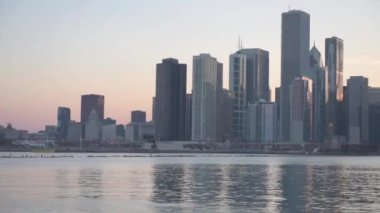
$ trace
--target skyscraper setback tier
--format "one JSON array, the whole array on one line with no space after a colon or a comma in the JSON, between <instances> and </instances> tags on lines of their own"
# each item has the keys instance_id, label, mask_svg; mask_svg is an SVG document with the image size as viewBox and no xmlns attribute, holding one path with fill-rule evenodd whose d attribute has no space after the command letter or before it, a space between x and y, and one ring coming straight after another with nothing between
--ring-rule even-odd
<instances>
[{"instance_id":1,"label":"skyscraper setback tier","mask_svg":"<svg viewBox=\"0 0 380 213\"><path fill-rule=\"evenodd\" d=\"M82 95L81 98L81 113L82 133L82 137L85 137L85 125L89 119L90 115L90 114L94 109L96 113L99 121L102 122L104 119L104 96L102 95L90 94L88 95Z\"/></svg>"},{"instance_id":2,"label":"skyscraper setback tier","mask_svg":"<svg viewBox=\"0 0 380 213\"><path fill-rule=\"evenodd\" d=\"M290 140L290 88L295 78L304 75L308 68L308 63L310 35L310 15L305 12L297 10L292 10L282 14L282 24L281 47L281 101L280 105L281 123L281 136L280 141L287 142L291 141Z\"/></svg>"},{"instance_id":3,"label":"skyscraper setback tier","mask_svg":"<svg viewBox=\"0 0 380 213\"><path fill-rule=\"evenodd\" d=\"M186 71L187 67L186 64L179 64L177 59L170 58L166 59L162 59L162 63L156 65L156 93L154 107L155 137L161 140L184 140L185 138L186 94Z\"/></svg>"}]
</instances>

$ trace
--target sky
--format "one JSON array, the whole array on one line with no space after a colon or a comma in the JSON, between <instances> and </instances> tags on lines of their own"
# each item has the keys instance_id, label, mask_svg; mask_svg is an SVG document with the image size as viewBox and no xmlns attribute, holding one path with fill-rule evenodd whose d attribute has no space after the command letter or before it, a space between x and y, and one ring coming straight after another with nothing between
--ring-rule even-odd
<instances>
[{"instance_id":1,"label":"sky","mask_svg":"<svg viewBox=\"0 0 380 213\"><path fill-rule=\"evenodd\" d=\"M261 48L270 52L270 86L272 90L280 85L281 13L286 12L290 9L299 9L310 13L310 46L314 43L324 56L324 38L335 36L344 39L344 77L359 75L368 77L370 86L380 87L380 1L374 0L321 0L317 1L299 0L206 0L163 0L157 1L137 0L133 1L125 0L0 0L0 125L11 123L16 129L25 129L33 132L43 129L45 125L56 125L58 106L71 107L72 120L80 120L80 98L82 94L101 94L105 96L105 117L111 117L123 124L130 122L130 111L139 109L147 112L147 118L151 118L152 98L155 93L155 66L164 58L173 57L187 64L187 91L191 93L192 57L201 53L209 53L224 64L224 87L228 89L228 56L238 49L238 37L242 37L244 48Z\"/></svg>"}]
</instances>

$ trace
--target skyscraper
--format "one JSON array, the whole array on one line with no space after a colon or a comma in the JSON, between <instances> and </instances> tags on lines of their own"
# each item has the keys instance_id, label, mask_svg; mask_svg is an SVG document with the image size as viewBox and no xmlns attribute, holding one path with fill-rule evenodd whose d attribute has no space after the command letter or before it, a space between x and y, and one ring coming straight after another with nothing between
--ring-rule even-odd
<instances>
[{"instance_id":1,"label":"skyscraper","mask_svg":"<svg viewBox=\"0 0 380 213\"><path fill-rule=\"evenodd\" d=\"M368 114L369 116L368 93L368 79L364 77L360 76L351 76L347 81L347 95L348 95L347 99L348 113L348 142L351 144L355 144L368 143L369 137L369 130L368 126L369 122Z\"/></svg>"},{"instance_id":2,"label":"skyscraper","mask_svg":"<svg viewBox=\"0 0 380 213\"><path fill-rule=\"evenodd\" d=\"M307 71L308 65L310 34L310 15L305 12L297 10L292 10L282 14L281 58L281 101L280 105L281 113L281 141L285 142L289 142L290 138L290 88L295 78L303 75Z\"/></svg>"},{"instance_id":3,"label":"skyscraper","mask_svg":"<svg viewBox=\"0 0 380 213\"><path fill-rule=\"evenodd\" d=\"M327 107L329 132L335 135L340 135L341 129L344 128L339 123L339 117L343 115L341 115L341 110L338 110L342 104L343 98L343 51L343 40L339 38L335 37L325 38L325 62L327 67L328 73L328 105ZM330 134L330 138L332 137Z\"/></svg>"},{"instance_id":4,"label":"skyscraper","mask_svg":"<svg viewBox=\"0 0 380 213\"><path fill-rule=\"evenodd\" d=\"M254 48L250 49L242 49L237 52L238 53L246 56L246 99L247 103L254 103L262 99L266 101L270 101L269 75L269 52L258 48Z\"/></svg>"},{"instance_id":5,"label":"skyscraper","mask_svg":"<svg viewBox=\"0 0 380 213\"><path fill-rule=\"evenodd\" d=\"M88 95L82 95L81 98L81 113L82 133L82 137L85 138L85 125L89 119L90 115L90 114L94 109L97 115L97 116L101 123L104 119L104 96L102 95L90 94Z\"/></svg>"},{"instance_id":6,"label":"skyscraper","mask_svg":"<svg viewBox=\"0 0 380 213\"><path fill-rule=\"evenodd\" d=\"M312 134L312 140L318 142L324 142L326 134L327 129L326 114L326 108L327 100L328 96L326 88L327 74L326 68L324 67L320 52L314 45L310 51L309 56L309 67L308 71L306 75L313 80L313 116L314 126Z\"/></svg>"},{"instance_id":7,"label":"skyscraper","mask_svg":"<svg viewBox=\"0 0 380 213\"><path fill-rule=\"evenodd\" d=\"M71 117L71 113L70 108L64 107L58 107L57 120L57 130L63 140L66 140L67 138L68 129Z\"/></svg>"},{"instance_id":8,"label":"skyscraper","mask_svg":"<svg viewBox=\"0 0 380 213\"><path fill-rule=\"evenodd\" d=\"M313 90L313 83L311 79L306 77L297 77L293 82L290 91L290 95L291 107L290 116L291 120L290 127L290 139L291 143L298 143L298 144L312 141L313 120Z\"/></svg>"},{"instance_id":9,"label":"skyscraper","mask_svg":"<svg viewBox=\"0 0 380 213\"><path fill-rule=\"evenodd\" d=\"M246 98L246 72L247 74L246 65L246 56L239 53L234 53L236 54L231 54L229 60L230 64L229 77L229 86L230 90L233 94L233 112L232 135L236 140L241 141L246 138L246 109L247 105Z\"/></svg>"},{"instance_id":10,"label":"skyscraper","mask_svg":"<svg viewBox=\"0 0 380 213\"><path fill-rule=\"evenodd\" d=\"M217 59L213 57L209 54L201 54L197 56L193 56L193 83L192 106L192 141L216 141L216 101L217 76L218 64Z\"/></svg>"},{"instance_id":11,"label":"skyscraper","mask_svg":"<svg viewBox=\"0 0 380 213\"><path fill-rule=\"evenodd\" d=\"M131 122L134 123L141 123L146 122L146 112L138 110L134 110L136 111L132 111L131 114Z\"/></svg>"},{"instance_id":12,"label":"skyscraper","mask_svg":"<svg viewBox=\"0 0 380 213\"><path fill-rule=\"evenodd\" d=\"M156 85L155 108L155 114L154 118L155 126L155 136L161 140L167 141L174 140L185 140L185 120L186 98L186 64L179 64L177 59L168 58L162 60L162 63L156 65Z\"/></svg>"}]
</instances>

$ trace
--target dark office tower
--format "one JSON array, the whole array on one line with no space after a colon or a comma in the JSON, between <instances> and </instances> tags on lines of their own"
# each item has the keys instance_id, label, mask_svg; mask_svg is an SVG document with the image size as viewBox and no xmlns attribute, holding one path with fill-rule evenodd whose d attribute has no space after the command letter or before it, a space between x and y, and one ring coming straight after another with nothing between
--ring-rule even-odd
<instances>
[{"instance_id":1,"label":"dark office tower","mask_svg":"<svg viewBox=\"0 0 380 213\"><path fill-rule=\"evenodd\" d=\"M102 95L91 94L87 95L82 95L81 98L81 114L82 132L82 136L84 139L85 135L85 125L87 122L92 111L93 110L95 110L99 120L102 121L104 120L104 96Z\"/></svg>"},{"instance_id":2,"label":"dark office tower","mask_svg":"<svg viewBox=\"0 0 380 213\"><path fill-rule=\"evenodd\" d=\"M57 130L60 135L61 138L66 141L67 137L68 130L68 126L70 122L71 116L70 108L64 107L58 107L57 120Z\"/></svg>"},{"instance_id":3,"label":"dark office tower","mask_svg":"<svg viewBox=\"0 0 380 213\"><path fill-rule=\"evenodd\" d=\"M295 78L303 75L307 71L308 63L310 32L310 15L305 12L297 10L292 10L282 14L282 25L281 58L281 101L280 105L281 113L281 137L280 141L285 142L290 142L290 88Z\"/></svg>"},{"instance_id":4,"label":"dark office tower","mask_svg":"<svg viewBox=\"0 0 380 213\"><path fill-rule=\"evenodd\" d=\"M348 144L358 144L367 143L369 138L369 128L368 130L369 121L368 114L369 116L368 97L368 79L364 77L360 76L351 76L347 81L347 93L348 97L344 97L347 98L348 116L347 118L348 120Z\"/></svg>"},{"instance_id":5,"label":"dark office tower","mask_svg":"<svg viewBox=\"0 0 380 213\"><path fill-rule=\"evenodd\" d=\"M328 122L329 130L333 135L329 136L337 135L341 135L341 131L342 127L338 125L339 123L340 111L339 109L342 104L343 98L343 40L339 38L335 37L325 38L325 62L327 67L328 73L328 90L329 94L328 105Z\"/></svg>"},{"instance_id":6,"label":"dark office tower","mask_svg":"<svg viewBox=\"0 0 380 213\"><path fill-rule=\"evenodd\" d=\"M368 93L369 111L369 143L375 145L380 145L380 88L373 88L373 87L368 89Z\"/></svg>"},{"instance_id":7,"label":"dark office tower","mask_svg":"<svg viewBox=\"0 0 380 213\"><path fill-rule=\"evenodd\" d=\"M137 110L133 111L131 113L131 123L142 123L146 122L146 112Z\"/></svg>"},{"instance_id":8,"label":"dark office tower","mask_svg":"<svg viewBox=\"0 0 380 213\"><path fill-rule=\"evenodd\" d=\"M185 140L189 141L191 140L191 136L192 120L192 94L186 94L186 105L185 126Z\"/></svg>"},{"instance_id":9,"label":"dark office tower","mask_svg":"<svg viewBox=\"0 0 380 213\"><path fill-rule=\"evenodd\" d=\"M217 97L217 105L216 109L217 113L216 122L217 122L216 127L216 135L217 141L221 141L223 142L230 138L232 135L233 113L233 93L227 89L223 89L223 90L218 92Z\"/></svg>"},{"instance_id":10,"label":"dark office tower","mask_svg":"<svg viewBox=\"0 0 380 213\"><path fill-rule=\"evenodd\" d=\"M180 140L185 140L185 118L186 96L186 64L179 64L177 59L169 58L164 60L163 58L162 63L156 65L156 85L155 108L155 137L163 141Z\"/></svg>"},{"instance_id":11,"label":"dark office tower","mask_svg":"<svg viewBox=\"0 0 380 213\"><path fill-rule=\"evenodd\" d=\"M246 99L247 103L253 103L257 102L261 99L268 101L270 100L269 77L269 53L268 51L256 48L251 49L242 49L236 52L246 56Z\"/></svg>"}]
</instances>

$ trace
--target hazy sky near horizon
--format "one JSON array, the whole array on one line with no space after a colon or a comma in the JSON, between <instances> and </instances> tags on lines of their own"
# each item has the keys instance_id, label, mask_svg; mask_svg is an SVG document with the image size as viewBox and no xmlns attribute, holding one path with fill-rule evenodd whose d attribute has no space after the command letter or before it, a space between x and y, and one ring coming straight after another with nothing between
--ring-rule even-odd
<instances>
[{"instance_id":1,"label":"hazy sky near horizon","mask_svg":"<svg viewBox=\"0 0 380 213\"><path fill-rule=\"evenodd\" d=\"M80 120L80 95L92 93L105 95L105 116L114 118L120 123L127 124L130 119L130 111L138 109L147 111L148 117L151 117L152 98L155 92L155 67L163 58L174 57L187 64L188 92L191 92L192 56L201 53L209 53L224 64L224 87L228 88L228 56L237 50L238 36L242 35L244 48L260 48L270 51L270 84L272 90L280 84L281 13L293 9L300 9L309 13L311 17L310 46L314 42L324 57L324 41L325 37L338 36L344 40L344 76L361 75L368 77L370 86L380 86L380 1L372 0L339 0L335 1L323 0L316 1L294 0L285 1L281 0L190 0L131 1L105 0L0 0L0 126L10 122L16 128L36 131L44 128L45 124L56 124L57 106L70 106L73 120Z\"/></svg>"}]
</instances>

